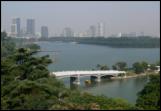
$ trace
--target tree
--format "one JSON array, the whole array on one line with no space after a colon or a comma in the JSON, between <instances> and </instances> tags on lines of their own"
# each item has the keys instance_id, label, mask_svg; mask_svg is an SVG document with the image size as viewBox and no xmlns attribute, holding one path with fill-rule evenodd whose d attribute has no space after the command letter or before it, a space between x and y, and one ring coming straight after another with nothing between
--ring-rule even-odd
<instances>
[{"instance_id":1,"label":"tree","mask_svg":"<svg viewBox=\"0 0 161 111\"><path fill-rule=\"evenodd\" d=\"M143 67L145 72L148 68L148 63L144 61L142 61L141 64Z\"/></svg>"},{"instance_id":2,"label":"tree","mask_svg":"<svg viewBox=\"0 0 161 111\"><path fill-rule=\"evenodd\" d=\"M53 78L47 79L49 78L43 78L45 79L41 79L38 81L32 81L28 80L22 81L16 81L10 82L13 84L8 85L5 89L3 86L2 99L2 109L29 109L27 110L36 109L47 109L53 105L53 104L57 99L57 97L55 95L64 89L58 89L56 85L58 81Z\"/></svg>"},{"instance_id":3,"label":"tree","mask_svg":"<svg viewBox=\"0 0 161 111\"><path fill-rule=\"evenodd\" d=\"M160 66L160 61L157 61L156 64L158 66Z\"/></svg>"},{"instance_id":4,"label":"tree","mask_svg":"<svg viewBox=\"0 0 161 111\"><path fill-rule=\"evenodd\" d=\"M1 32L1 39L2 41L6 39L7 35L7 33L5 32Z\"/></svg>"},{"instance_id":5,"label":"tree","mask_svg":"<svg viewBox=\"0 0 161 111\"><path fill-rule=\"evenodd\" d=\"M112 69L114 70L118 70L117 69L116 65L112 65Z\"/></svg>"},{"instance_id":6,"label":"tree","mask_svg":"<svg viewBox=\"0 0 161 111\"><path fill-rule=\"evenodd\" d=\"M117 62L116 64L112 66L114 70L126 70L126 66L127 66L126 62Z\"/></svg>"},{"instance_id":7,"label":"tree","mask_svg":"<svg viewBox=\"0 0 161 111\"><path fill-rule=\"evenodd\" d=\"M136 106L137 106L143 109L148 110L159 110L160 108L160 75L154 76L155 75L151 76L150 75L150 80L143 89L143 90L138 93L138 97L136 102Z\"/></svg>"},{"instance_id":8,"label":"tree","mask_svg":"<svg viewBox=\"0 0 161 111\"><path fill-rule=\"evenodd\" d=\"M157 70L157 68L155 64L150 64L150 68L152 71Z\"/></svg>"},{"instance_id":9,"label":"tree","mask_svg":"<svg viewBox=\"0 0 161 111\"><path fill-rule=\"evenodd\" d=\"M103 65L97 64L97 66L96 67L100 70L109 70L108 66L107 65Z\"/></svg>"},{"instance_id":10,"label":"tree","mask_svg":"<svg viewBox=\"0 0 161 111\"><path fill-rule=\"evenodd\" d=\"M138 74L144 72L144 68L143 65L138 62L135 62L133 65L133 70L136 71L134 72Z\"/></svg>"},{"instance_id":11,"label":"tree","mask_svg":"<svg viewBox=\"0 0 161 111\"><path fill-rule=\"evenodd\" d=\"M8 38L10 37L8 37L6 32L1 32L1 60L3 57L3 59L8 56L12 54L13 54L13 53L15 49L15 43L10 39Z\"/></svg>"}]
</instances>

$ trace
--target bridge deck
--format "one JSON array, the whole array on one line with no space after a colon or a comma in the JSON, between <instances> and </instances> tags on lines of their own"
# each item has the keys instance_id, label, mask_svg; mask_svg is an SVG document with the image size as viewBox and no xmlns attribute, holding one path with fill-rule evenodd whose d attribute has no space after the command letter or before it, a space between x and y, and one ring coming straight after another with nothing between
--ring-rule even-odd
<instances>
[{"instance_id":1,"label":"bridge deck","mask_svg":"<svg viewBox=\"0 0 161 111\"><path fill-rule=\"evenodd\" d=\"M95 75L93 76L100 75L117 75L121 73L125 73L123 74L127 73L124 71L110 70L99 70L95 71L63 71L53 72L50 74L57 76L55 77L60 77L75 76L79 76L77 75L82 76L90 76Z\"/></svg>"}]
</instances>

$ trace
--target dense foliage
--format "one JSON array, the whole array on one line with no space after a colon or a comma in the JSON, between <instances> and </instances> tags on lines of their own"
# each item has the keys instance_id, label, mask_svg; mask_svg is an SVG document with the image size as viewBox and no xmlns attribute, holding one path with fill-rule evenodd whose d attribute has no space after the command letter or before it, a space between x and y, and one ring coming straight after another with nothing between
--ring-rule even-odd
<instances>
[{"instance_id":1,"label":"dense foliage","mask_svg":"<svg viewBox=\"0 0 161 111\"><path fill-rule=\"evenodd\" d=\"M133 70L134 68L135 73L138 73L136 74L144 72L144 68L142 64L138 62L136 62L133 64Z\"/></svg>"},{"instance_id":2,"label":"dense foliage","mask_svg":"<svg viewBox=\"0 0 161 111\"><path fill-rule=\"evenodd\" d=\"M125 47L136 48L157 48L155 47L159 48L160 46L160 38L151 37L147 36L142 36L144 37L123 37L119 38L115 37L111 38L110 36L110 38L96 37L59 37L47 38L45 39L43 38L39 40L53 41L57 41L72 42L76 42L86 44L91 44L102 45L106 45L112 47L127 48Z\"/></svg>"},{"instance_id":3,"label":"dense foliage","mask_svg":"<svg viewBox=\"0 0 161 111\"><path fill-rule=\"evenodd\" d=\"M115 70L126 70L127 69L127 65L126 62L117 62L116 64L111 67Z\"/></svg>"},{"instance_id":4,"label":"dense foliage","mask_svg":"<svg viewBox=\"0 0 161 111\"><path fill-rule=\"evenodd\" d=\"M69 96L66 100L65 98L64 100L67 104L68 102L67 107L68 105L72 108L70 109L79 109L83 110L87 109L94 110L105 109L112 110L123 109L121 110L125 109L123 110L130 109L137 109L132 105L130 105L127 101L120 99L107 98L106 96L94 96L88 93L82 93L76 92L78 93L74 93L70 95ZM61 108L64 109L69 109L65 107L67 106L65 104L65 106ZM54 109L57 107L52 107L52 109Z\"/></svg>"},{"instance_id":5,"label":"dense foliage","mask_svg":"<svg viewBox=\"0 0 161 111\"><path fill-rule=\"evenodd\" d=\"M150 110L160 110L160 75L156 75L158 76L152 76L150 77L150 81L147 83L143 90L138 93L138 98L136 103L136 107L137 106L143 109Z\"/></svg>"},{"instance_id":6,"label":"dense foliage","mask_svg":"<svg viewBox=\"0 0 161 111\"><path fill-rule=\"evenodd\" d=\"M99 70L109 70L108 66L107 65L103 65L97 64L96 68Z\"/></svg>"},{"instance_id":7,"label":"dense foliage","mask_svg":"<svg viewBox=\"0 0 161 111\"><path fill-rule=\"evenodd\" d=\"M6 32L2 32L1 35L1 59L4 57L8 56L12 54L14 54L12 53L16 50L14 50L15 44L16 43L12 42L10 37L7 37L7 33Z\"/></svg>"},{"instance_id":8,"label":"dense foliage","mask_svg":"<svg viewBox=\"0 0 161 111\"><path fill-rule=\"evenodd\" d=\"M144 72L148 70L148 69L152 71L158 70L157 69L157 67L155 66L159 65L159 62L158 62L155 64L148 64L147 62L143 61L141 62L135 62L133 65L133 69L136 74L139 74Z\"/></svg>"},{"instance_id":9,"label":"dense foliage","mask_svg":"<svg viewBox=\"0 0 161 111\"><path fill-rule=\"evenodd\" d=\"M51 105L53 104L55 96L54 95L60 90L55 90L57 87L62 86L59 88L63 88L63 84L59 82L54 78L50 78L49 76L49 72L46 68L46 67L51 61L48 57L48 56L37 58L32 57L32 56L29 51L23 48L19 49L19 51L18 49L14 55L4 59L1 62L1 85L2 89L1 94L2 109L46 109Z\"/></svg>"},{"instance_id":10,"label":"dense foliage","mask_svg":"<svg viewBox=\"0 0 161 111\"><path fill-rule=\"evenodd\" d=\"M36 51L40 49L40 46L36 44L27 44L26 43L25 48L33 49L31 50Z\"/></svg>"}]
</instances>

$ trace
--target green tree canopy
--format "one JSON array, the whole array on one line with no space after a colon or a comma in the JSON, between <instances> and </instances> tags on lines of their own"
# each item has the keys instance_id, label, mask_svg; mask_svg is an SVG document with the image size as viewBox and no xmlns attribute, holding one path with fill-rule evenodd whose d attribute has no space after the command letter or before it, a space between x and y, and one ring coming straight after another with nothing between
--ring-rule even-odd
<instances>
[{"instance_id":1,"label":"green tree canopy","mask_svg":"<svg viewBox=\"0 0 161 111\"><path fill-rule=\"evenodd\" d=\"M158 76L152 76L151 75L150 80L144 88L143 90L138 93L138 98L136 102L136 106L137 106L143 109L148 110L160 110L160 75L156 75Z\"/></svg>"},{"instance_id":2,"label":"green tree canopy","mask_svg":"<svg viewBox=\"0 0 161 111\"><path fill-rule=\"evenodd\" d=\"M97 66L96 67L100 70L109 70L108 66L107 65L103 65L97 64Z\"/></svg>"},{"instance_id":3,"label":"green tree canopy","mask_svg":"<svg viewBox=\"0 0 161 111\"><path fill-rule=\"evenodd\" d=\"M144 68L142 64L138 62L136 62L133 64L133 68L136 74L137 73L138 74L144 72Z\"/></svg>"},{"instance_id":4,"label":"green tree canopy","mask_svg":"<svg viewBox=\"0 0 161 111\"><path fill-rule=\"evenodd\" d=\"M127 69L127 65L126 62L117 62L116 64L111 67L115 70L126 70Z\"/></svg>"}]
</instances>

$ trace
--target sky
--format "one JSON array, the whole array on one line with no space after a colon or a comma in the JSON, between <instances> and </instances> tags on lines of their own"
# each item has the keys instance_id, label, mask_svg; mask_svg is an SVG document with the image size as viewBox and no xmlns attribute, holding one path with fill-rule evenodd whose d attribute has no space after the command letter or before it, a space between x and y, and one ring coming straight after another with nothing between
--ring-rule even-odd
<instances>
[{"instance_id":1,"label":"sky","mask_svg":"<svg viewBox=\"0 0 161 111\"><path fill-rule=\"evenodd\" d=\"M105 32L106 36L110 36L111 34L126 33L134 32L138 33L143 32L147 35L156 36L160 37L160 1L141 1L143 2L135 1L121 1L123 2L115 1L60 1L1 1L1 31L5 31L10 32L11 22L12 22L12 18L17 17L21 18L21 26L24 30L26 26L26 21L29 17L35 19L36 32L40 32L41 26L45 25L48 26L49 36L52 36L56 34L60 34L65 27L71 27L74 32L84 32L89 29L89 25L95 25L96 27L99 22L103 22L105 25Z\"/></svg>"}]
</instances>

